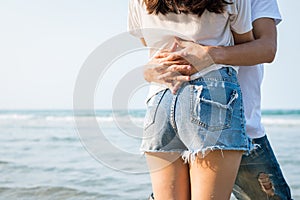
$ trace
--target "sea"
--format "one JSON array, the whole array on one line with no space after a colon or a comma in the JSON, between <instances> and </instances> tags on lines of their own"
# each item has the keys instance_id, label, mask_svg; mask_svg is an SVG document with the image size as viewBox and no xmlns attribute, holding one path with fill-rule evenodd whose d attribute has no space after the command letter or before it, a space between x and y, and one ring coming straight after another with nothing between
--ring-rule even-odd
<instances>
[{"instance_id":1,"label":"sea","mask_svg":"<svg viewBox=\"0 0 300 200\"><path fill-rule=\"evenodd\" d=\"M139 151L141 132L145 110L115 110L76 111L70 110L0 110L0 200L7 200L120 200L147 200L151 191L151 184L144 157ZM270 141L287 181L291 187L293 199L300 199L300 146L300 110L264 110L262 119Z\"/></svg>"}]
</instances>

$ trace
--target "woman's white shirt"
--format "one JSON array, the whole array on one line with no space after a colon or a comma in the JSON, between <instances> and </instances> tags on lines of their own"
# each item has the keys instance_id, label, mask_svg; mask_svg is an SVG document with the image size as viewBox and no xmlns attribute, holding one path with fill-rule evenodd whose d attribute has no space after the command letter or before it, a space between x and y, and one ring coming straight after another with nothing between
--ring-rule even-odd
<instances>
[{"instance_id":1,"label":"woman's white shirt","mask_svg":"<svg viewBox=\"0 0 300 200\"><path fill-rule=\"evenodd\" d=\"M225 12L221 14L212 13L206 10L200 17L198 15L181 13L181 14L170 13L165 15L160 14L156 15L152 14L148 14L146 7L142 0L130 0L129 3L128 26L128 31L137 38L144 38L148 47L151 48L150 57L154 55L159 50L170 47L174 41L174 36L203 45L224 46L230 46L234 45L234 41L232 31L241 34L246 33L252 30L251 15L251 0L230 0L231 4L225 6ZM226 65L214 64L193 75L193 79L200 77L211 71L220 69ZM166 88L164 85L152 84L149 93L148 98L160 91ZM239 67L232 67L237 71Z\"/></svg>"}]
</instances>

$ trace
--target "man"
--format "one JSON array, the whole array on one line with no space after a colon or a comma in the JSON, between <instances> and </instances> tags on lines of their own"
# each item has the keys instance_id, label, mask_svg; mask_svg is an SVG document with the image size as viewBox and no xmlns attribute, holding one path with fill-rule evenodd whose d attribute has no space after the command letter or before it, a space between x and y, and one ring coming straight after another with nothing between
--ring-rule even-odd
<instances>
[{"instance_id":1,"label":"man","mask_svg":"<svg viewBox=\"0 0 300 200\"><path fill-rule=\"evenodd\" d=\"M274 199L287 200L291 199L290 189L285 180L267 137L263 126L261 123L261 85L263 77L263 65L258 63L268 63L272 62L275 56L277 48L277 35L276 26L281 20L281 18L276 0L251 0L253 29L255 40L251 42L237 45L232 47L207 47L178 39L175 44L182 50L175 52L166 52L158 54L151 62L151 64L156 63L164 64L164 65L145 69L144 75L146 80L150 82L157 82L166 84L175 94L182 82L189 80L191 74L206 66L197 66L189 67L187 61L190 61L188 57L195 57L207 64L210 59L213 63L240 66L238 77L243 94L247 134L252 138L254 143L260 145L248 156L243 156L234 188L233 193L237 199L242 200L250 199L255 200Z\"/></svg>"}]
</instances>

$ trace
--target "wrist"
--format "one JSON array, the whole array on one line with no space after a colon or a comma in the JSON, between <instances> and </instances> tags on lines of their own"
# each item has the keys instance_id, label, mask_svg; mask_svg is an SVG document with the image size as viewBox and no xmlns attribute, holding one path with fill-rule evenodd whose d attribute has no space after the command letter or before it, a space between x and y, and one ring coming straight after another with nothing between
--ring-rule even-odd
<instances>
[{"instance_id":1,"label":"wrist","mask_svg":"<svg viewBox=\"0 0 300 200\"><path fill-rule=\"evenodd\" d=\"M208 53L215 64L227 64L224 61L225 56L225 52L224 47L216 46L212 46L208 47Z\"/></svg>"},{"instance_id":2,"label":"wrist","mask_svg":"<svg viewBox=\"0 0 300 200\"><path fill-rule=\"evenodd\" d=\"M151 82L151 72L148 66L145 66L144 69L143 74L144 78L147 82Z\"/></svg>"}]
</instances>

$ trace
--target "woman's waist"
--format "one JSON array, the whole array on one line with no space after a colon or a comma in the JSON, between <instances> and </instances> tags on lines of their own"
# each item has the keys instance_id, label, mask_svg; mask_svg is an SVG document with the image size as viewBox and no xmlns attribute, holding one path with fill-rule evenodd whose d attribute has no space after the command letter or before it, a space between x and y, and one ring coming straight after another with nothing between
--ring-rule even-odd
<instances>
[{"instance_id":1,"label":"woman's waist","mask_svg":"<svg viewBox=\"0 0 300 200\"><path fill-rule=\"evenodd\" d=\"M238 67L234 67L229 65L217 64L215 64L211 66L192 75L190 83L192 84L193 83L201 81L223 81L228 82L237 83L237 75Z\"/></svg>"},{"instance_id":2,"label":"woman's waist","mask_svg":"<svg viewBox=\"0 0 300 200\"><path fill-rule=\"evenodd\" d=\"M193 76L192 80L184 84L184 85L189 84L193 85L196 84L201 84L201 82L207 82L205 83L212 82L229 82L238 85L237 75L237 71L234 67L225 65L218 65L218 67L214 66L215 67L208 67L211 68L204 72L203 71L203 70L192 75ZM150 85L148 94L146 100L146 101L149 99L154 95L159 92L163 90L168 89L168 86L161 84L152 82Z\"/></svg>"}]
</instances>

